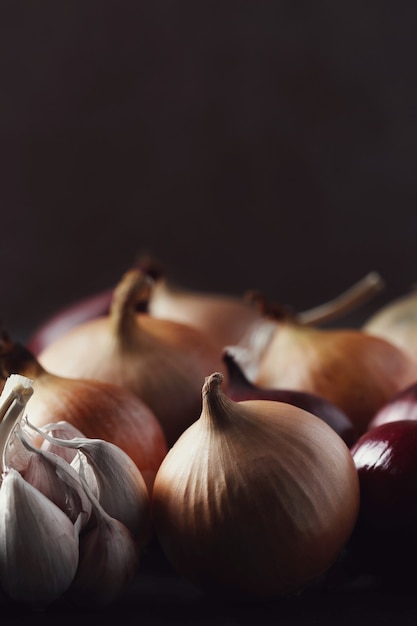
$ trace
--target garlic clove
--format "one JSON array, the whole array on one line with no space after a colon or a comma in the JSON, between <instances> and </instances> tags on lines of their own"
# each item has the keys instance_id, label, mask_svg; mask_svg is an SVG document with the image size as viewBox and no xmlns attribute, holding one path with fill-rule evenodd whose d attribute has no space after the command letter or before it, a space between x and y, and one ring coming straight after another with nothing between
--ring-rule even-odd
<instances>
[{"instance_id":1,"label":"garlic clove","mask_svg":"<svg viewBox=\"0 0 417 626\"><path fill-rule=\"evenodd\" d=\"M43 432L44 437L53 444L80 451L82 455L74 458L72 465L77 468L84 479L88 476L89 467L94 471L94 485L93 492L97 492L97 497L100 504L108 514L122 522L132 533L137 538L147 538L150 522L150 496L143 477L133 460L121 449L110 442L99 439L92 439L81 437L75 437L69 440L55 438ZM37 429L28 422L28 425L41 434L41 429ZM91 485L90 478L86 478L87 485Z\"/></svg>"},{"instance_id":2,"label":"garlic clove","mask_svg":"<svg viewBox=\"0 0 417 626\"><path fill-rule=\"evenodd\" d=\"M30 444L22 431L17 435L24 446L31 453L26 467L23 474L25 480L44 494L50 500L58 506L70 519L74 524L77 520L81 529L89 520L92 508L91 503L85 492L78 473L67 461L50 451L38 449Z\"/></svg>"},{"instance_id":3,"label":"garlic clove","mask_svg":"<svg viewBox=\"0 0 417 626\"><path fill-rule=\"evenodd\" d=\"M0 490L0 582L10 599L37 607L43 607L58 599L69 587L75 576L79 559L79 542L77 529L65 514L43 494L24 480L20 474L12 468L4 477Z\"/></svg>"},{"instance_id":4,"label":"garlic clove","mask_svg":"<svg viewBox=\"0 0 417 626\"><path fill-rule=\"evenodd\" d=\"M150 520L150 497L143 478L137 467L126 453L115 445L101 440L80 439L79 448L88 460L88 464L92 467L97 482L98 498L100 504L107 513L124 524L136 538L145 539L148 535Z\"/></svg>"},{"instance_id":5,"label":"garlic clove","mask_svg":"<svg viewBox=\"0 0 417 626\"><path fill-rule=\"evenodd\" d=\"M96 524L80 535L80 553L79 564L76 575L66 596L76 604L86 606L101 607L112 603L124 593L136 574L139 564L139 547L130 531L119 521L106 513L94 496L90 493L93 509L93 516L96 520Z\"/></svg>"}]
</instances>

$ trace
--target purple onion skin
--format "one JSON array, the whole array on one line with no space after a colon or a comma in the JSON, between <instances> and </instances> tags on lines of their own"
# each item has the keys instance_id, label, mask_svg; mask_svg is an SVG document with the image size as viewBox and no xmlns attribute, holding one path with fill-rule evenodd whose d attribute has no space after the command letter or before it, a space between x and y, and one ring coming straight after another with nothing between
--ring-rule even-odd
<instances>
[{"instance_id":1,"label":"purple onion skin","mask_svg":"<svg viewBox=\"0 0 417 626\"><path fill-rule=\"evenodd\" d=\"M26 345L32 353L36 356L47 346L57 339L62 335L76 326L93 319L109 314L114 290L115 289L111 288L77 301L63 308L55 313L33 332ZM147 306L146 302L138 302L137 307L138 312L142 312L146 310Z\"/></svg>"},{"instance_id":2,"label":"purple onion skin","mask_svg":"<svg viewBox=\"0 0 417 626\"><path fill-rule=\"evenodd\" d=\"M374 575L383 582L387 582L391 585L405 587L417 581L415 563L417 556L417 420L402 420L382 424L368 431L359 438L351 448L352 456L359 474L360 488L360 514L349 547L352 560L363 572Z\"/></svg>"},{"instance_id":3,"label":"purple onion skin","mask_svg":"<svg viewBox=\"0 0 417 626\"><path fill-rule=\"evenodd\" d=\"M109 314L114 292L115 286L113 286L85 297L77 300L57 311L48 318L38 328L34 330L27 343L29 349L36 357L48 345L56 339L74 327L80 324L96 318L102 316ZM164 270L157 261L145 254L139 257L134 265L142 270L149 278L156 280L164 275ZM138 312L143 312L147 310L147 302L137 302L137 308Z\"/></svg>"},{"instance_id":4,"label":"purple onion skin","mask_svg":"<svg viewBox=\"0 0 417 626\"><path fill-rule=\"evenodd\" d=\"M394 397L378 411L368 425L368 431L384 423L405 420L417 420L417 382L402 390L393 396Z\"/></svg>"},{"instance_id":5,"label":"purple onion skin","mask_svg":"<svg viewBox=\"0 0 417 626\"><path fill-rule=\"evenodd\" d=\"M321 397L311 393L288 389L268 389L257 386L247 379L241 368L230 353L225 350L223 357L229 376L229 382L227 390L227 396L236 402L248 400L270 400L288 403L310 412L326 422L343 440L350 448L357 439L356 431L351 421L345 413L332 403Z\"/></svg>"},{"instance_id":6,"label":"purple onion skin","mask_svg":"<svg viewBox=\"0 0 417 626\"><path fill-rule=\"evenodd\" d=\"M27 346L34 355L38 355L45 347L72 328L80 324L109 313L113 293L113 289L109 289L104 291L76 301L56 312L34 331L28 341Z\"/></svg>"}]
</instances>

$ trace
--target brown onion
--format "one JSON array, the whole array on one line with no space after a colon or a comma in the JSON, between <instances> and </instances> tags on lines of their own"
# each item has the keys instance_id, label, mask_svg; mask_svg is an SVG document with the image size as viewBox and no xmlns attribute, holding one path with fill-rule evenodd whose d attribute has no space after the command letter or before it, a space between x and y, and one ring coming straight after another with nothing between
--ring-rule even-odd
<instances>
[{"instance_id":1,"label":"brown onion","mask_svg":"<svg viewBox=\"0 0 417 626\"><path fill-rule=\"evenodd\" d=\"M109 315L89 321L74 328L42 351L38 357L41 364L50 372L67 377L92 378L114 383L130 389L149 406L161 423L169 446L175 441L185 428L198 418L201 410L201 387L207 374L214 370L224 369L219 348L202 332L185 324L155 318L145 313L136 313L136 301L145 299L153 285L140 269L135 268L125 273L115 291Z\"/></svg>"},{"instance_id":2,"label":"brown onion","mask_svg":"<svg viewBox=\"0 0 417 626\"><path fill-rule=\"evenodd\" d=\"M153 493L153 516L157 537L169 561L179 573L197 584L210 589L222 589L257 597L286 595L298 591L322 575L338 557L352 533L359 511L359 487L358 478L349 449L338 435L321 419L293 405L266 400L234 402L221 391L222 374L214 373L206 379L203 389L203 406L200 418L184 432L168 453L158 470Z\"/></svg>"},{"instance_id":3,"label":"brown onion","mask_svg":"<svg viewBox=\"0 0 417 626\"><path fill-rule=\"evenodd\" d=\"M195 326L215 339L221 348L233 345L245 345L251 350L259 337L270 336L271 324L266 318L259 302L264 300L257 290L249 290L241 297L227 293L210 293L185 289L174 284L168 278L161 265L149 258L142 260L141 264L155 280L155 284L150 294L147 306L148 313L155 317L173 320ZM304 324L323 323L340 317L359 306L382 289L383 281L378 272L369 272L366 276L333 299L313 308L296 314L297 320ZM277 306L282 311L282 305Z\"/></svg>"},{"instance_id":4,"label":"brown onion","mask_svg":"<svg viewBox=\"0 0 417 626\"><path fill-rule=\"evenodd\" d=\"M321 329L303 325L290 318L281 320L260 362L255 381L258 386L294 389L316 394L328 400L344 411L353 424L358 436L365 432L369 422L377 411L398 391L417 380L417 367L410 357L398 348L384 339L372 336L360 330L347 328Z\"/></svg>"},{"instance_id":5,"label":"brown onion","mask_svg":"<svg viewBox=\"0 0 417 626\"><path fill-rule=\"evenodd\" d=\"M363 330L368 333L386 339L406 352L417 362L417 287L413 291L388 303L372 315L363 326Z\"/></svg>"},{"instance_id":6,"label":"brown onion","mask_svg":"<svg viewBox=\"0 0 417 626\"><path fill-rule=\"evenodd\" d=\"M89 379L72 379L52 374L45 369L28 349L19 343L15 343L4 333L0 340L0 366L1 376L5 379L12 374L19 374L33 380L34 393L27 405L31 423L38 427L63 421L69 423L89 438L98 438L115 444L131 457L141 472L150 492L158 468L167 451L167 444L160 424L150 408L130 391L112 383Z\"/></svg>"},{"instance_id":7,"label":"brown onion","mask_svg":"<svg viewBox=\"0 0 417 626\"><path fill-rule=\"evenodd\" d=\"M247 377L229 349L224 352L223 359L228 371L229 382L227 390L227 396L236 402L248 400L272 400L292 404L309 412L322 419L338 433L349 447L357 440L357 435L351 421L343 411L327 400L313 393L298 390L282 388L265 388L254 384Z\"/></svg>"}]
</instances>

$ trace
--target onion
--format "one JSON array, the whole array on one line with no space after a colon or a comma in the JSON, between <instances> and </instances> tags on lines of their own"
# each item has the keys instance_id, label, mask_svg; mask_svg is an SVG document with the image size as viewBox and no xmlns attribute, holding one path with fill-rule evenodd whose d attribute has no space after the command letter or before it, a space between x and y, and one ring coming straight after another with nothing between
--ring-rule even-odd
<instances>
[{"instance_id":1,"label":"onion","mask_svg":"<svg viewBox=\"0 0 417 626\"><path fill-rule=\"evenodd\" d=\"M304 391L316 394L328 400L345 412L353 424L358 436L365 432L370 421L378 410L396 393L417 380L417 368L415 362L404 352L384 339L372 336L360 330L354 329L322 329L303 325L292 319L285 319L279 324L260 362L254 382L261 387L284 388Z\"/></svg>"},{"instance_id":2,"label":"onion","mask_svg":"<svg viewBox=\"0 0 417 626\"><path fill-rule=\"evenodd\" d=\"M156 280L148 302L147 309L150 315L159 319L166 319L189 325L196 328L209 335L218 345L221 350L224 346L237 344L242 341L252 324L261 318L260 314L256 307L242 297L226 293L210 293L189 290L175 286L162 276Z\"/></svg>"},{"instance_id":3,"label":"onion","mask_svg":"<svg viewBox=\"0 0 417 626\"><path fill-rule=\"evenodd\" d=\"M403 350L417 362L417 288L411 292L388 303L372 315L366 322L363 327L364 331L373 335L384 338Z\"/></svg>"},{"instance_id":4,"label":"onion","mask_svg":"<svg viewBox=\"0 0 417 626\"><path fill-rule=\"evenodd\" d=\"M292 404L312 413L322 419L338 433L348 446L352 445L357 438L355 430L351 421L343 411L327 400L315 394L298 390L278 388L273 389L260 387L252 383L246 376L229 349L224 352L223 359L227 368L229 380L227 391L227 396L236 402L247 400L272 400Z\"/></svg>"},{"instance_id":5,"label":"onion","mask_svg":"<svg viewBox=\"0 0 417 626\"><path fill-rule=\"evenodd\" d=\"M72 328L92 319L109 314L114 292L114 286L113 286L83 298L78 299L56 311L39 326L32 333L26 345L34 355L38 355L46 346L53 342ZM139 268L149 277L155 280L163 274L162 266L149 256L144 254L139 257L135 265ZM147 307L147 301L137 303L137 310L144 311Z\"/></svg>"},{"instance_id":6,"label":"onion","mask_svg":"<svg viewBox=\"0 0 417 626\"><path fill-rule=\"evenodd\" d=\"M169 279L166 271L162 264L149 254L141 254L134 265L155 282L146 300L137 303L137 311L146 311L155 318L172 320L195 327L210 336L212 341L216 341L221 349L230 345L241 345L250 350L261 350L273 328L271 321L266 319L261 310L260 302L265 303L259 291L249 290L241 297L230 293L196 291L179 286ZM110 288L78 300L56 312L33 332L27 344L30 350L37 355L50 344L74 327L89 320L109 314L115 288ZM383 285L382 279L377 272L369 272L366 276L332 300L308 310L297 314L297 318L302 324L323 323L341 316L360 305L382 289Z\"/></svg>"},{"instance_id":7,"label":"onion","mask_svg":"<svg viewBox=\"0 0 417 626\"><path fill-rule=\"evenodd\" d=\"M360 510L357 523L349 547L350 559L358 571L374 575L381 581L395 585L408 586L414 591L416 582L415 563L417 555L417 422L413 420L402 420L381 424L363 434L351 449L352 457L358 472L360 488Z\"/></svg>"},{"instance_id":8,"label":"onion","mask_svg":"<svg viewBox=\"0 0 417 626\"><path fill-rule=\"evenodd\" d=\"M38 357L41 364L50 372L70 378L92 378L114 383L129 389L148 405L160 422L169 446L199 416L201 409L201 387L207 374L215 369L222 371L224 367L217 344L213 344L207 335L195 328L168 320L157 319L145 313L136 313L136 301L145 299L152 286L145 274L137 267L124 274L114 293L110 314L77 326L44 349Z\"/></svg>"},{"instance_id":9,"label":"onion","mask_svg":"<svg viewBox=\"0 0 417 626\"><path fill-rule=\"evenodd\" d=\"M108 313L113 294L113 289L107 289L82 299L76 301L55 312L32 333L26 345L34 355L38 355L42 349L54 341L70 329L86 321Z\"/></svg>"},{"instance_id":10,"label":"onion","mask_svg":"<svg viewBox=\"0 0 417 626\"><path fill-rule=\"evenodd\" d=\"M170 450L159 468L155 481L152 499L153 517L158 540L169 561L180 574L206 589L228 591L255 597L282 596L299 591L323 574L338 557L353 531L359 509L359 489L357 473L349 450L342 440L323 420L293 405L267 400L234 402L221 391L222 373L214 373L207 378L203 386L203 406L200 418L186 430Z\"/></svg>"},{"instance_id":11,"label":"onion","mask_svg":"<svg viewBox=\"0 0 417 626\"><path fill-rule=\"evenodd\" d=\"M3 333L0 342L0 363L1 375L5 379L12 374L19 374L33 380L34 393L28 402L28 411L31 423L38 427L63 421L68 422L88 438L99 438L113 443L130 456L141 472L149 491L151 491L157 470L167 451L167 444L160 424L150 408L130 391L115 384L96 380L84 379L74 379L53 375L45 369L28 349L18 343L14 343Z\"/></svg>"},{"instance_id":12,"label":"onion","mask_svg":"<svg viewBox=\"0 0 417 626\"><path fill-rule=\"evenodd\" d=\"M258 290L248 290L242 298L231 294L211 293L189 290L174 284L167 277L160 264L149 258L141 263L147 267L148 272L154 267L152 274L155 279L155 285L150 295L147 307L150 314L155 317L177 321L194 326L216 339L221 347L248 342L252 332L259 332L259 322L266 322L263 307L265 300ZM371 272L333 300L297 314L297 318L304 324L326 322L342 315L354 309L382 289L383 281L377 272ZM283 306L277 305L280 310Z\"/></svg>"}]
</instances>

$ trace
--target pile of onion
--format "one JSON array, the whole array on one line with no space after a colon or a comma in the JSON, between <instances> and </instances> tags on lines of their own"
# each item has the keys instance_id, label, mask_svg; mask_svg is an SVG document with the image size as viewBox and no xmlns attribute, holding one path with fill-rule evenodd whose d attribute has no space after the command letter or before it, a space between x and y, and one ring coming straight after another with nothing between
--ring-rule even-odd
<instances>
[{"instance_id":1,"label":"pile of onion","mask_svg":"<svg viewBox=\"0 0 417 626\"><path fill-rule=\"evenodd\" d=\"M117 384L132 391L149 406L161 423L169 446L173 444L182 432L199 417L201 409L201 388L205 378L211 371L225 371L218 345L202 332L190 326L169 320L157 319L146 313L137 313L136 302L146 300L153 283L139 268L133 268L124 274L114 292L109 314L76 326L45 348L37 357L45 369L55 374L71 378L92 378Z\"/></svg>"},{"instance_id":2,"label":"pile of onion","mask_svg":"<svg viewBox=\"0 0 417 626\"><path fill-rule=\"evenodd\" d=\"M220 349L233 345L240 345L252 352L260 353L274 329L274 324L262 314L255 295L259 293L255 290L249 290L241 296L235 294L192 290L176 284L168 275L166 268L153 255L141 254L134 265L153 281L153 287L144 300L136 303L137 311L147 311L152 317L171 320L192 326L209 335L212 341L217 343ZM27 344L31 351L37 355L49 345L72 328L89 320L109 314L115 288L108 288L72 303L55 312L39 327L34 330ZM385 283L377 272L370 272L334 299L297 314L297 320L304 324L324 323L340 317L361 305L380 291Z\"/></svg>"}]
</instances>

